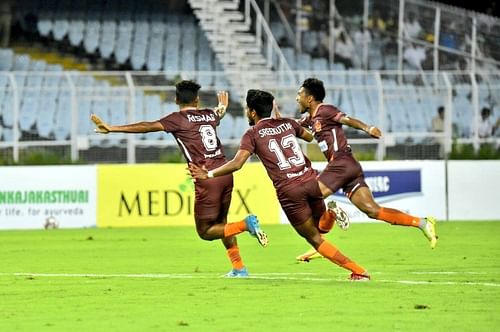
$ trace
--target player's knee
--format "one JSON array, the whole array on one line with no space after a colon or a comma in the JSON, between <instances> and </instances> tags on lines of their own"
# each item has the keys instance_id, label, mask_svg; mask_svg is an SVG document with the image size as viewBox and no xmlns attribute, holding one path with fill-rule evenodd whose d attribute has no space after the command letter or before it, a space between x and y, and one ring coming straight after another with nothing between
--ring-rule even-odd
<instances>
[{"instance_id":1,"label":"player's knee","mask_svg":"<svg viewBox=\"0 0 500 332\"><path fill-rule=\"evenodd\" d=\"M324 241L319 232L317 234L311 235L306 236L305 238L309 244L313 246L314 248L318 248L323 241Z\"/></svg>"},{"instance_id":2,"label":"player's knee","mask_svg":"<svg viewBox=\"0 0 500 332\"><path fill-rule=\"evenodd\" d=\"M379 208L376 206L368 206L365 212L367 215L369 217L373 219L377 219L379 212Z\"/></svg>"},{"instance_id":3,"label":"player's knee","mask_svg":"<svg viewBox=\"0 0 500 332\"><path fill-rule=\"evenodd\" d=\"M207 241L211 241L214 239L210 237L206 232L202 233L198 232L199 237L203 240Z\"/></svg>"},{"instance_id":4,"label":"player's knee","mask_svg":"<svg viewBox=\"0 0 500 332\"><path fill-rule=\"evenodd\" d=\"M373 219L376 219L378 215L379 209L380 208L376 205L370 204L363 204L357 207L369 217Z\"/></svg>"},{"instance_id":5,"label":"player's knee","mask_svg":"<svg viewBox=\"0 0 500 332\"><path fill-rule=\"evenodd\" d=\"M209 231L210 228L209 227L205 227L203 228L198 228L197 231L198 236L203 240L207 241L211 241L214 240L213 235L212 237Z\"/></svg>"}]
</instances>

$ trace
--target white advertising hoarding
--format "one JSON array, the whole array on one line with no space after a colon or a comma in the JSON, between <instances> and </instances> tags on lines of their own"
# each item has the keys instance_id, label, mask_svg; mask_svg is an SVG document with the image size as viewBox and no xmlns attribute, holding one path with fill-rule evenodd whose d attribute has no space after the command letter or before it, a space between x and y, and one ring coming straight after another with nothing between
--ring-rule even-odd
<instances>
[{"instance_id":1,"label":"white advertising hoarding","mask_svg":"<svg viewBox=\"0 0 500 332\"><path fill-rule=\"evenodd\" d=\"M496 160L484 160L480 161L448 161L448 184L449 220L465 220L469 221L480 220L500 220L500 196L499 192L500 184L500 161Z\"/></svg>"},{"instance_id":2,"label":"white advertising hoarding","mask_svg":"<svg viewBox=\"0 0 500 332\"><path fill-rule=\"evenodd\" d=\"M397 209L415 216L426 216L430 215L442 220L446 218L446 196L445 173L445 163L441 161L393 161L389 162L361 162L365 175L365 179L372 192L377 203L383 206ZM374 221L355 207L343 193L340 191L326 199L326 201L335 200L349 215L352 222L359 222ZM326 162L315 162L312 167L321 171L326 166ZM287 223L286 217L282 211L282 222Z\"/></svg>"},{"instance_id":3,"label":"white advertising hoarding","mask_svg":"<svg viewBox=\"0 0 500 332\"><path fill-rule=\"evenodd\" d=\"M54 217L60 228L91 227L96 226L96 166L14 166L12 167L0 167L0 229L35 229L43 228L47 218Z\"/></svg>"}]
</instances>

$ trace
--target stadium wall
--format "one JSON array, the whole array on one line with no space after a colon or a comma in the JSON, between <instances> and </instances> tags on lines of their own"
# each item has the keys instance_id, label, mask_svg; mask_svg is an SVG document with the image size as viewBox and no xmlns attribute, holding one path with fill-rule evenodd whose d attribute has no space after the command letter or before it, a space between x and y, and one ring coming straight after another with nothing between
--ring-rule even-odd
<instances>
[{"instance_id":1,"label":"stadium wall","mask_svg":"<svg viewBox=\"0 0 500 332\"><path fill-rule=\"evenodd\" d=\"M194 188L183 164L143 164L137 165L46 166L0 167L0 229L40 229L46 225L47 218L54 217L61 228L100 227L129 227L193 225ZM500 161L386 161L382 162L363 162L367 182L372 189L376 200L383 205L400 209L416 215L433 215L442 220L500 220L500 208L497 191L500 186ZM260 163L249 163L235 174L235 185L229 220L240 220L249 213L255 213L264 224L287 222L278 204L271 181ZM328 199L334 199L347 210L354 222L365 222L369 219L354 208L340 192ZM314 163L315 169L323 169L325 163Z\"/></svg>"}]
</instances>

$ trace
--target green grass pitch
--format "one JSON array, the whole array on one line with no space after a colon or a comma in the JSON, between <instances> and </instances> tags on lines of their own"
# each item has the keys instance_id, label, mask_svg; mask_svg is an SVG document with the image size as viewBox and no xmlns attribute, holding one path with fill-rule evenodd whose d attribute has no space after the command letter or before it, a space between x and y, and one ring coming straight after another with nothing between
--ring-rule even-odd
<instances>
[{"instance_id":1,"label":"green grass pitch","mask_svg":"<svg viewBox=\"0 0 500 332\"><path fill-rule=\"evenodd\" d=\"M348 282L349 273L324 259L315 260L309 263L296 263L294 258L309 247L288 225L263 225L270 239L269 247L263 249L247 233L239 236L240 252L253 278L246 279L227 279L219 277L231 268L220 241L208 242L198 239L193 227L122 229L96 229L0 232L0 331L315 331L500 331L500 222L443 222L437 225L440 240L436 249L432 250L419 230L382 224L353 224L347 233L335 228L327 237L348 256L369 270L373 278L371 282Z\"/></svg>"}]
</instances>

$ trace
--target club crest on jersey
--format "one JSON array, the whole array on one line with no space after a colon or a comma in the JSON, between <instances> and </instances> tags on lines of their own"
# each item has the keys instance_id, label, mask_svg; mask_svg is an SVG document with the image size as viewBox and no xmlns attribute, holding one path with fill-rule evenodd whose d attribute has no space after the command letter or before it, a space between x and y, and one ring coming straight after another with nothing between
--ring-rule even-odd
<instances>
[{"instance_id":1,"label":"club crest on jersey","mask_svg":"<svg viewBox=\"0 0 500 332\"><path fill-rule=\"evenodd\" d=\"M314 123L313 128L314 132L320 132L322 128L321 124L319 120L316 120Z\"/></svg>"}]
</instances>

